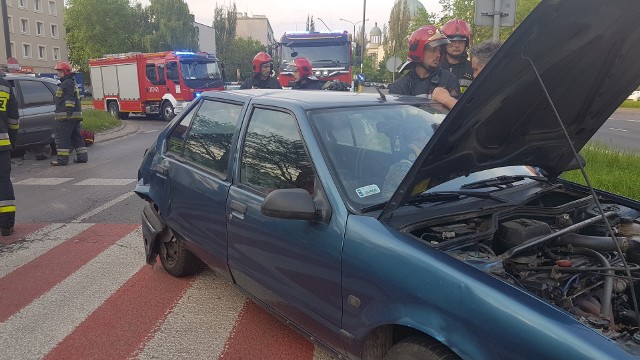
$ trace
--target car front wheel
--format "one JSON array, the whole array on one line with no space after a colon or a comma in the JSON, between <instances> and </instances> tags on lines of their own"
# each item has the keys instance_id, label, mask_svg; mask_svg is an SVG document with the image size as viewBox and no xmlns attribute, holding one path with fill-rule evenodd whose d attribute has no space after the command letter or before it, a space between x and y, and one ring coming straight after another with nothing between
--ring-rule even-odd
<instances>
[{"instance_id":1,"label":"car front wheel","mask_svg":"<svg viewBox=\"0 0 640 360\"><path fill-rule=\"evenodd\" d=\"M458 360L461 358L444 345L432 339L422 336L412 336L401 341L394 345L389 351L384 358L384 360Z\"/></svg>"},{"instance_id":2,"label":"car front wheel","mask_svg":"<svg viewBox=\"0 0 640 360\"><path fill-rule=\"evenodd\" d=\"M185 248L183 244L177 239L171 230L167 228L162 236L162 241L159 245L159 254L161 262L166 271L173 276L180 277L191 275L197 272L201 266L201 262L192 252Z\"/></svg>"},{"instance_id":3,"label":"car front wheel","mask_svg":"<svg viewBox=\"0 0 640 360\"><path fill-rule=\"evenodd\" d=\"M165 101L162 106L161 111L161 115L163 120L168 122L172 120L175 115L174 108L172 104L168 101Z\"/></svg>"}]
</instances>

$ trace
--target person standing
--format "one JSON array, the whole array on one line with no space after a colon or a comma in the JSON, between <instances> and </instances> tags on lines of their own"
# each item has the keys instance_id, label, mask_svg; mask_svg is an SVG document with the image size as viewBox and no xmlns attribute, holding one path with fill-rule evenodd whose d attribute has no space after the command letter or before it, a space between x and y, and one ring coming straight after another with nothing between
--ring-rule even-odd
<instances>
[{"instance_id":1,"label":"person standing","mask_svg":"<svg viewBox=\"0 0 640 360\"><path fill-rule=\"evenodd\" d=\"M0 234L3 236L8 236L12 234L14 230L15 216L16 209L14 192L10 177L11 173L11 151L15 146L17 139L19 124L19 119L18 104L10 83L4 77L4 71L0 68Z\"/></svg>"},{"instance_id":2,"label":"person standing","mask_svg":"<svg viewBox=\"0 0 640 360\"><path fill-rule=\"evenodd\" d=\"M450 96L457 98L460 94L460 86L458 81L453 74L448 71L441 68L440 63L441 57L444 51L443 47L450 42L434 25L427 25L418 29L411 34L409 40L409 49L407 61L403 66L403 69L408 68L410 69L409 73L398 79L389 86L389 94L408 95L414 96L426 94L429 98L436 87L443 87L449 92Z\"/></svg>"},{"instance_id":3,"label":"person standing","mask_svg":"<svg viewBox=\"0 0 640 360\"><path fill-rule=\"evenodd\" d=\"M56 108L55 115L57 122L55 134L55 139L57 151L57 160L51 161L51 166L67 166L69 159L70 153L74 148L76 152L76 158L73 162L82 163L86 163L88 159L87 149L83 138L81 134L82 130L81 124L82 120L81 104L79 90L75 82L74 73L70 65L65 62L60 62L55 67L58 73L60 79L54 100Z\"/></svg>"},{"instance_id":4,"label":"person standing","mask_svg":"<svg viewBox=\"0 0 640 360\"><path fill-rule=\"evenodd\" d=\"M252 67L254 75L243 82L240 89L280 89L282 88L278 81L272 76L273 68L273 61L271 56L264 52L260 52L253 58Z\"/></svg>"},{"instance_id":5,"label":"person standing","mask_svg":"<svg viewBox=\"0 0 640 360\"><path fill-rule=\"evenodd\" d=\"M298 58L294 59L293 64L289 65L294 68L293 70L294 84L292 85L292 89L303 90L322 90L322 86L318 79L313 75L312 66L311 62L307 58L301 57Z\"/></svg>"},{"instance_id":6,"label":"person standing","mask_svg":"<svg viewBox=\"0 0 640 360\"><path fill-rule=\"evenodd\" d=\"M447 22L442 28L442 33L448 38L450 42L446 47L446 56L442 56L441 67L449 71L454 74L460 83L461 93L464 93L474 78L471 63L468 58L468 51L470 44L472 32L469 24L463 20L455 18Z\"/></svg>"}]
</instances>

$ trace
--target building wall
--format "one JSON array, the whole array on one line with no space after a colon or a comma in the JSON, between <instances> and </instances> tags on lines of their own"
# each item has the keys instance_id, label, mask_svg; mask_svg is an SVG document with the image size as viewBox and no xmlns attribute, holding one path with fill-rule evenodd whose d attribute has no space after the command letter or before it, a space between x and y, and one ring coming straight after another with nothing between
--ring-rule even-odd
<instances>
[{"instance_id":1,"label":"building wall","mask_svg":"<svg viewBox=\"0 0 640 360\"><path fill-rule=\"evenodd\" d=\"M198 23L194 22L195 25L198 30L199 34L199 50L214 54L216 53L215 32L213 27Z\"/></svg>"},{"instance_id":2,"label":"building wall","mask_svg":"<svg viewBox=\"0 0 640 360\"><path fill-rule=\"evenodd\" d=\"M245 14L239 13L237 17L236 34L237 37L248 38L250 37L261 42L264 46L268 48L276 43L272 29L268 19L266 16L260 15L254 15L253 17L249 17Z\"/></svg>"},{"instance_id":3,"label":"building wall","mask_svg":"<svg viewBox=\"0 0 640 360\"><path fill-rule=\"evenodd\" d=\"M68 61L68 52L66 42L66 34L64 24L64 0L7 0L7 12L9 19L9 27L10 41L12 45L12 56L16 58L23 69L29 69L36 73L54 72L53 68L57 62ZM7 59L5 52L5 44L4 33L0 38L0 65L6 65Z\"/></svg>"}]
</instances>

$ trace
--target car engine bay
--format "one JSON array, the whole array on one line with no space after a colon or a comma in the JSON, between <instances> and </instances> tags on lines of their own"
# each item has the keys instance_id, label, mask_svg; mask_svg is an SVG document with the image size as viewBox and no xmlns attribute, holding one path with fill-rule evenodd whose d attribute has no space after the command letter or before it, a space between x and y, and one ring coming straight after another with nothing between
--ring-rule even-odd
<instances>
[{"instance_id":1,"label":"car engine bay","mask_svg":"<svg viewBox=\"0 0 640 360\"><path fill-rule=\"evenodd\" d=\"M615 235L617 247L591 194L557 187L547 192L517 207L505 210L457 214L454 220L450 217L411 225L403 230L458 259L563 309L584 324L635 353L640 353L640 337L637 308L632 290L638 291L640 285L635 276L632 285L624 265L625 260L632 277L640 273L640 211L605 199L599 199Z\"/></svg>"}]
</instances>

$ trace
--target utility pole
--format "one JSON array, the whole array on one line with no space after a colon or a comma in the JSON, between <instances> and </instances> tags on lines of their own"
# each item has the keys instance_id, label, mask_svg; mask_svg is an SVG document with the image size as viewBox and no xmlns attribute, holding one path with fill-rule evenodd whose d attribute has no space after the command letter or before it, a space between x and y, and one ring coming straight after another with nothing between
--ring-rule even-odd
<instances>
[{"instance_id":1,"label":"utility pole","mask_svg":"<svg viewBox=\"0 0 640 360\"><path fill-rule=\"evenodd\" d=\"M318 17L317 19L321 21L324 26L330 31L328 32L332 32L332 31L321 18Z\"/></svg>"},{"instance_id":2,"label":"utility pole","mask_svg":"<svg viewBox=\"0 0 640 360\"><path fill-rule=\"evenodd\" d=\"M5 45L6 59L7 60L12 57L11 50L10 38L8 18L8 10L6 0L0 0L0 7L2 11L2 15L3 29Z\"/></svg>"},{"instance_id":3,"label":"utility pole","mask_svg":"<svg viewBox=\"0 0 640 360\"><path fill-rule=\"evenodd\" d=\"M364 0L363 7L363 13L362 28L361 57L361 74L363 74L364 55L365 41L365 33L366 13L366 0Z\"/></svg>"}]
</instances>

